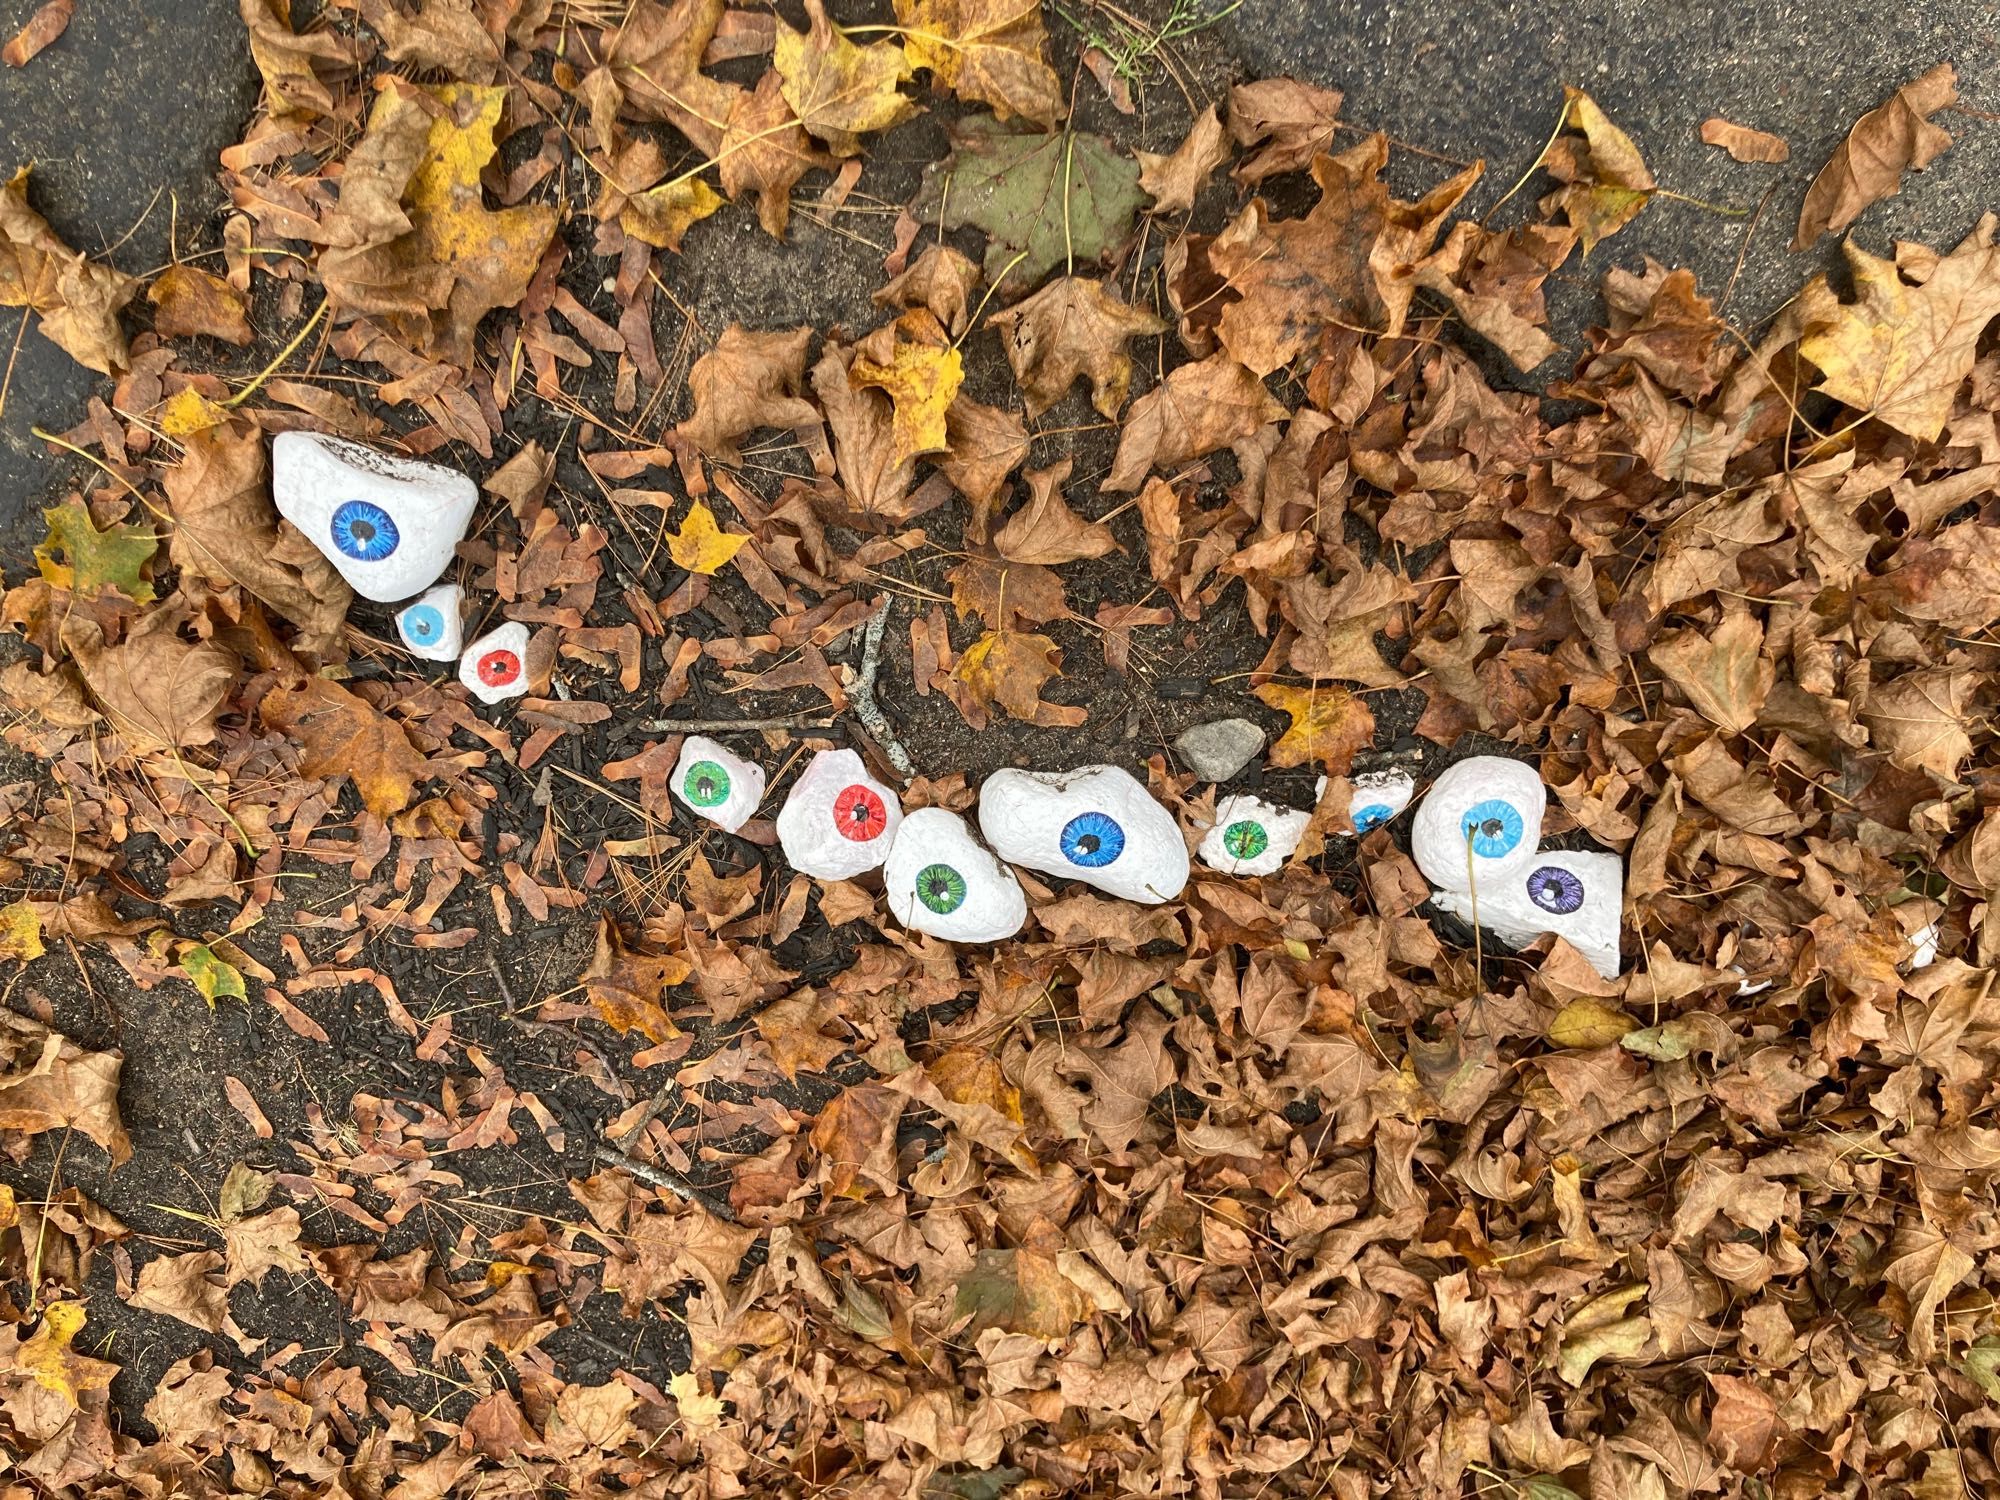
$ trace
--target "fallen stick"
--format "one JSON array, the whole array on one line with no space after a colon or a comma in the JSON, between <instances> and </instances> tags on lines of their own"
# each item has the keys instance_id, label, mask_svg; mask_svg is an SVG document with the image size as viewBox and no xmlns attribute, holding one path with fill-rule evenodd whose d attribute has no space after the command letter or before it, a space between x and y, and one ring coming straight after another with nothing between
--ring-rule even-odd
<instances>
[{"instance_id":1,"label":"fallen stick","mask_svg":"<svg viewBox=\"0 0 2000 1500\"><path fill-rule=\"evenodd\" d=\"M658 719L647 722L653 730L692 733L723 733L772 729L811 728L830 728L837 722L834 718L813 714L798 714L742 719Z\"/></svg>"},{"instance_id":2,"label":"fallen stick","mask_svg":"<svg viewBox=\"0 0 2000 1500\"><path fill-rule=\"evenodd\" d=\"M863 656L858 676L848 695L855 714L898 772L906 778L916 775L914 763L896 735L875 699L875 689L880 663L880 649L893 597L885 595L865 629Z\"/></svg>"},{"instance_id":3,"label":"fallen stick","mask_svg":"<svg viewBox=\"0 0 2000 1500\"><path fill-rule=\"evenodd\" d=\"M594 1149L594 1158L599 1162L625 1171L642 1181L675 1194L685 1200L697 1203L716 1217L735 1223L737 1217L730 1205L674 1169L654 1166L631 1157L609 1145L601 1144Z\"/></svg>"}]
</instances>

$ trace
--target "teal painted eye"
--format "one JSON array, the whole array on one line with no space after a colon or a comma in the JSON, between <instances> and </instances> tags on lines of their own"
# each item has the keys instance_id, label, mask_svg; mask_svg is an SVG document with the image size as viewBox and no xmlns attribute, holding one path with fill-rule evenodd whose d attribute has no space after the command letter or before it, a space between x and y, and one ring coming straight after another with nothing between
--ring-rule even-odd
<instances>
[{"instance_id":1,"label":"teal painted eye","mask_svg":"<svg viewBox=\"0 0 2000 1500\"><path fill-rule=\"evenodd\" d=\"M915 881L916 894L924 906L934 913L942 915L951 913L964 903L967 893L965 878L955 868L943 863L933 863L920 870Z\"/></svg>"},{"instance_id":2,"label":"teal painted eye","mask_svg":"<svg viewBox=\"0 0 2000 1500\"><path fill-rule=\"evenodd\" d=\"M691 765L683 780L683 791L689 803L698 808L713 808L727 801L731 792L731 778L725 769L714 761L704 760Z\"/></svg>"},{"instance_id":3,"label":"teal painted eye","mask_svg":"<svg viewBox=\"0 0 2000 1500\"><path fill-rule=\"evenodd\" d=\"M1268 834L1263 825L1253 820L1244 820L1231 824L1223 833L1223 846L1232 858L1240 860L1254 859L1265 852L1269 844Z\"/></svg>"},{"instance_id":4,"label":"teal painted eye","mask_svg":"<svg viewBox=\"0 0 2000 1500\"><path fill-rule=\"evenodd\" d=\"M1351 814L1351 820L1358 833L1364 833L1384 824L1394 815L1385 804L1375 803L1354 810Z\"/></svg>"},{"instance_id":5,"label":"teal painted eye","mask_svg":"<svg viewBox=\"0 0 2000 1500\"><path fill-rule=\"evenodd\" d=\"M1060 832L1059 844L1064 857L1072 863L1085 868L1101 868L1116 860L1125 846L1125 833L1116 821L1102 812L1093 811L1081 814L1069 821Z\"/></svg>"},{"instance_id":6,"label":"teal painted eye","mask_svg":"<svg viewBox=\"0 0 2000 1500\"><path fill-rule=\"evenodd\" d=\"M1495 798L1481 801L1466 811L1461 821L1461 828L1475 854L1484 858L1502 858L1520 843L1524 833L1524 823L1521 813L1511 803Z\"/></svg>"}]
</instances>

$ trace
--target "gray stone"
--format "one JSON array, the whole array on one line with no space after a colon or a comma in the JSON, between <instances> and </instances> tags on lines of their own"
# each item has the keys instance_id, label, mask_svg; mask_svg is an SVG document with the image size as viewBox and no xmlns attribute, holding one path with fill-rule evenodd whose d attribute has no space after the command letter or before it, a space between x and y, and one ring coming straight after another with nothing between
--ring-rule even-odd
<instances>
[{"instance_id":1,"label":"gray stone","mask_svg":"<svg viewBox=\"0 0 2000 1500\"><path fill-rule=\"evenodd\" d=\"M1241 718L1230 718L1196 725L1182 733L1174 743L1174 751L1199 777L1212 782L1224 782L1235 776L1265 747L1266 733L1259 725Z\"/></svg>"}]
</instances>

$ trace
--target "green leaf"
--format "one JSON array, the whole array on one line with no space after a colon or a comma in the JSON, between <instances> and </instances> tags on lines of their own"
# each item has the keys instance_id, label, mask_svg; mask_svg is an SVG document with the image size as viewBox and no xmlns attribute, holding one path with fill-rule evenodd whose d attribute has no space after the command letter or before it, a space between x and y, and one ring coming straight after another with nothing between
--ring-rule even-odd
<instances>
[{"instance_id":1,"label":"green leaf","mask_svg":"<svg viewBox=\"0 0 2000 1500\"><path fill-rule=\"evenodd\" d=\"M970 1336L990 1326L1043 1338L1065 1338L1091 1310L1081 1290L1062 1274L1053 1255L1030 1249L991 1249L978 1252L973 1267L958 1284L954 1315L973 1319Z\"/></svg>"},{"instance_id":2,"label":"green leaf","mask_svg":"<svg viewBox=\"0 0 2000 1500\"><path fill-rule=\"evenodd\" d=\"M73 496L63 504L43 511L49 533L34 552L42 577L53 586L92 599L105 587L113 587L137 603L151 602L156 594L142 574L158 549L158 538L149 530L133 523L117 523L101 531L97 529L83 500Z\"/></svg>"},{"instance_id":3,"label":"green leaf","mask_svg":"<svg viewBox=\"0 0 2000 1500\"><path fill-rule=\"evenodd\" d=\"M226 1224L232 1224L261 1207L268 1199L275 1179L274 1175L257 1171L239 1160L232 1165L219 1192L218 1217Z\"/></svg>"},{"instance_id":4,"label":"green leaf","mask_svg":"<svg viewBox=\"0 0 2000 1500\"><path fill-rule=\"evenodd\" d=\"M207 945L191 944L180 953L180 968L212 1008L218 999L224 997L242 999L246 996L244 980L239 970L219 957Z\"/></svg>"},{"instance_id":5,"label":"green leaf","mask_svg":"<svg viewBox=\"0 0 2000 1500\"><path fill-rule=\"evenodd\" d=\"M1537 1474L1520 1481L1515 1490L1518 1500L1580 1500L1576 1493L1554 1476L1547 1474Z\"/></svg>"},{"instance_id":6,"label":"green leaf","mask_svg":"<svg viewBox=\"0 0 2000 1500\"><path fill-rule=\"evenodd\" d=\"M1975 1341L1967 1351L1961 1364L1961 1369L1966 1376L1980 1386L1991 1400L2000 1402L2000 1337L1986 1335Z\"/></svg>"},{"instance_id":7,"label":"green leaf","mask_svg":"<svg viewBox=\"0 0 2000 1500\"><path fill-rule=\"evenodd\" d=\"M0 908L0 958L13 958L26 962L42 956L45 951L40 918L34 907L27 901L21 900Z\"/></svg>"},{"instance_id":8,"label":"green leaf","mask_svg":"<svg viewBox=\"0 0 2000 1500\"><path fill-rule=\"evenodd\" d=\"M1128 237L1144 197L1138 185L1138 164L1101 136L1070 131L1051 133L1010 131L988 114L966 120L953 130L954 153L943 165L929 167L917 204L919 213L942 210L946 227L975 226L989 236L984 268L988 281L1010 298L1028 290L1054 267L1086 265L1100 261Z\"/></svg>"},{"instance_id":9,"label":"green leaf","mask_svg":"<svg viewBox=\"0 0 2000 1500\"><path fill-rule=\"evenodd\" d=\"M936 1473L925 1483L923 1493L927 1500L996 1500L1028 1477L1028 1471L1016 1468L1000 1468L983 1472L950 1474Z\"/></svg>"}]
</instances>

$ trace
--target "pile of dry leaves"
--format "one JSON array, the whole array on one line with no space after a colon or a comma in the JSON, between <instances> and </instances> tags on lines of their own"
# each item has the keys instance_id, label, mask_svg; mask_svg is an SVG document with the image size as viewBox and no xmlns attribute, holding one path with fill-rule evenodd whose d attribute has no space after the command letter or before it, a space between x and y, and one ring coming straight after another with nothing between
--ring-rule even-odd
<instances>
[{"instance_id":1,"label":"pile of dry leaves","mask_svg":"<svg viewBox=\"0 0 2000 1500\"><path fill-rule=\"evenodd\" d=\"M1495 387L1492 371L1557 369L1541 287L1659 191L1634 142L1574 91L1530 193L1484 221L1460 215L1476 163L1406 201L1385 182L1391 144L1341 120L1339 95L1285 79L1228 87L1160 154L1085 129L1132 81L1025 0L895 0L893 24L725 8L724 0L343 0L297 32L285 0L242 0L263 105L220 165L230 204L216 248L141 284L62 245L16 175L0 195L0 298L116 386L51 447L87 475L6 601L8 706L0 1142L30 1187L0 1193L0 1479L9 1495L1058 1495L1973 1496L2000 1488L2000 1229L1991 1182L2000 1165L2000 794L1989 715L2000 658L2000 249L1989 217L1954 248L1849 249L1852 296L1815 279L1764 328L1739 333L1686 270L1609 270L1603 319L1542 400ZM820 885L784 869L767 820L732 839L673 814L674 705L775 706L754 743L776 784L827 735L920 766L905 801L965 807L977 778L909 727L947 701L973 731L1089 725L1054 633L1088 626L1112 675L1223 611L1256 641L1245 689L1291 718L1271 761L1330 775L1302 857L1265 881L1198 876L1180 902L1149 910L1036 885L1030 935L988 952L915 939L864 882ZM1568 826L1627 858L1627 975L1605 982L1568 947L1504 958L1440 935L1394 828L1343 847L1350 767L1396 736L1370 705L1405 703L1426 741L1495 738L1536 760ZM266 436L302 427L441 456L485 477L460 578L533 634L531 695L497 716L409 661L270 502ZM200 1210L96 1202L63 1162L131 1157L116 1052L71 1039L46 992L104 955L120 988L278 1020L308 1060L371 1028L398 1048L373 1090L208 1083L261 1161L203 1182ZM793 214L895 224L874 328L694 326L675 291L682 245L740 229L729 200L781 239ZM1808 198L1801 240L1841 227L1945 147L1943 67L1863 119ZM867 195L868 139L923 112L952 124L906 206ZM480 1161L557 1161L541 1210L440 1216ZM596 922L595 958L543 982L469 952ZM666 1343L576 1342L588 1302L607 1292ZM1151 784L1195 831L1215 796L1158 754ZM286 1324L286 1301L337 1300L337 1355ZM556 816L552 770L617 819L581 834ZM1782 141L1718 120L1707 137L1747 162L1782 158ZM490 1038L556 1038L547 1087ZM858 658L885 595L893 640Z\"/></svg>"}]
</instances>

